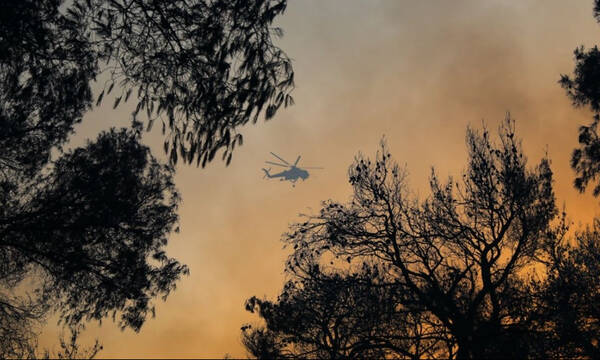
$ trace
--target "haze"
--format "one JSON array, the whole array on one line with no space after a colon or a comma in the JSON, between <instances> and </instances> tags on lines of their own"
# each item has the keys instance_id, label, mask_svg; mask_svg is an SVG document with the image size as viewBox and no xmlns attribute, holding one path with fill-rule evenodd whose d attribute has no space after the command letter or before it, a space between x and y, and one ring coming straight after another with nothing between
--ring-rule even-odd
<instances>
[{"instance_id":1,"label":"haze","mask_svg":"<svg viewBox=\"0 0 600 360\"><path fill-rule=\"evenodd\" d=\"M278 43L294 61L296 88L293 94L297 105L279 112L273 120L244 127L244 145L236 150L229 168L217 160L204 169L178 164L176 180L184 202L180 209L181 233L173 235L167 253L190 267L191 272L165 302L157 301L157 318L148 320L138 335L130 330L121 331L111 322L89 326L80 343L87 345L97 336L104 345L100 358L165 358L247 356L240 342L240 327L245 323L258 321L258 317L244 311L244 300L253 295L275 298L284 283L283 267L287 252L279 239L290 223L300 220L298 214L318 211L320 201L330 198L344 200L350 195L346 172L356 153L374 154L383 135L397 161L408 166L411 186L424 196L432 165L444 176L457 174L466 166L465 131L467 124L480 129L483 122L494 133L508 110L516 120L517 134L523 139L524 151L533 164L547 151L552 161L557 197L575 223L589 223L598 212L598 201L589 194L579 194L572 186L574 175L569 166L570 154L576 144L578 126L592 119L587 111L574 109L557 82L561 73L570 73L573 67L572 52L577 45L591 46L600 40L600 27L592 17L592 1L529 0L449 1L304 0L290 2L279 24L286 34ZM311 172L311 177L293 188L289 183L263 179L261 169L271 150L291 161L302 154L301 165L325 167ZM110 101L87 115L71 143L76 146L108 126L129 125L131 109L126 106L113 110ZM143 138L157 155L163 156L161 135L156 130ZM55 320L50 318L42 346L56 341Z\"/></svg>"}]
</instances>

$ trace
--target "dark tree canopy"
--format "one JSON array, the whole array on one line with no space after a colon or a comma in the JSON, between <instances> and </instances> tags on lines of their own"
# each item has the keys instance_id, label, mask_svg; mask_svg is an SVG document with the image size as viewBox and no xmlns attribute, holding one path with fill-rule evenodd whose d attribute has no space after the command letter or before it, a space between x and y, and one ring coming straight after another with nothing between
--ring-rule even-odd
<instances>
[{"instance_id":1,"label":"dark tree canopy","mask_svg":"<svg viewBox=\"0 0 600 360\"><path fill-rule=\"evenodd\" d=\"M539 290L538 301L546 311L538 311L537 317L541 327L552 329L548 340L555 344L555 351L551 354L557 357L581 357L596 358L600 357L600 313L598 308L600 289L600 267L598 266L600 258L600 226L597 219L593 226L577 233L575 237L575 246L555 245L550 252L550 269L546 281L535 285ZM579 128L579 148L574 150L570 164L576 172L575 187L582 192L592 183L594 196L600 196L600 138L598 134L598 125L600 121L600 51L596 45L588 50L581 46L574 50L575 66L572 77L562 74L560 82L575 106L588 106L595 113L592 122ZM600 0L595 0L593 13L596 21L600 22Z\"/></svg>"},{"instance_id":2,"label":"dark tree canopy","mask_svg":"<svg viewBox=\"0 0 600 360\"><path fill-rule=\"evenodd\" d=\"M134 117L141 111L148 116L148 129L158 118L162 122L165 144L171 162L176 163L180 157L186 163L205 164L213 159L219 149L224 149L222 157L229 163L234 146L243 144L237 129L250 121L255 123L262 112L267 120L273 117L279 108L293 103L290 93L294 86L292 63L284 52L273 44L273 38L282 35L282 30L271 25L275 18L285 11L286 0L153 1L133 0L77 0L62 10L66 6L63 0L8 0L0 4L0 74L3 84L2 101L7 104L3 111L18 114L11 124L0 124L20 133L34 131L47 133L46 145L50 147L61 143L91 104L90 82L102 73L109 77L95 102L99 103L110 93L116 91L114 106L127 101L133 93L137 101Z\"/></svg>"},{"instance_id":3,"label":"dark tree canopy","mask_svg":"<svg viewBox=\"0 0 600 360\"><path fill-rule=\"evenodd\" d=\"M600 184L598 177L600 173L600 142L597 131L600 109L600 50L595 46L586 50L582 45L574 50L575 67L572 76L562 75L559 83L564 88L576 107L588 106L595 113L593 121L588 125L582 125L579 129L579 148L574 150L570 164L577 174L574 184L579 191L584 192L590 182L594 184L593 192L594 196L600 195ZM594 16L600 23L600 0L594 0Z\"/></svg>"},{"instance_id":4,"label":"dark tree canopy","mask_svg":"<svg viewBox=\"0 0 600 360\"><path fill-rule=\"evenodd\" d=\"M365 264L355 272L323 274L316 263L305 276L299 277L286 283L277 303L252 297L246 302L246 310L257 313L267 323L265 328L248 326L243 327L243 342L250 354L259 358L375 358L412 356L416 358L434 356L444 334L431 334L424 315L399 310L402 304L403 289L395 284L386 284L377 268Z\"/></svg>"},{"instance_id":5,"label":"dark tree canopy","mask_svg":"<svg viewBox=\"0 0 600 360\"><path fill-rule=\"evenodd\" d=\"M2 264L0 268L0 311L3 322L20 324L27 335L27 322L40 319L44 313L35 309L56 309L65 323L74 326L91 319L99 320L111 314L118 315L121 326L139 330L148 314L153 312L152 300L158 296L166 297L173 288L180 275L188 273L186 267L165 255L164 247L178 220L176 212L179 199L172 180L173 172L171 167L158 164L147 148L139 143L139 135L134 132L110 130L86 146L64 154L46 173L41 173L27 183L14 187L4 201L0 218L0 256ZM23 298L11 296L25 279L35 279L36 291Z\"/></svg>"},{"instance_id":6,"label":"dark tree canopy","mask_svg":"<svg viewBox=\"0 0 600 360\"><path fill-rule=\"evenodd\" d=\"M3 231L5 244L18 250L31 262L37 264L49 278L48 291L61 300L60 306L66 321L77 323L84 318L101 319L114 310L122 311L120 323L136 330L140 328L150 308L149 301L159 295L166 296L181 273L186 273L186 268L164 254L163 248L178 219L176 212L179 198L172 181L172 168L159 164L151 156L148 148L140 144L134 132L112 130L100 135L96 141L66 154L57 161L52 172L39 180L44 185L30 192L31 199L22 207L17 219L8 218L9 225Z\"/></svg>"},{"instance_id":7,"label":"dark tree canopy","mask_svg":"<svg viewBox=\"0 0 600 360\"><path fill-rule=\"evenodd\" d=\"M93 359L103 348L97 339L93 345L86 347L82 347L79 343L79 338L80 330L75 328L70 328L68 337L63 332L59 337L59 350L57 351L47 349L47 348L40 352L38 349L37 339L33 339L27 343L22 342L19 344L25 346L25 348L18 351L20 352L12 353L2 352L8 358L37 359L41 359L45 360L52 359Z\"/></svg>"},{"instance_id":8,"label":"dark tree canopy","mask_svg":"<svg viewBox=\"0 0 600 360\"><path fill-rule=\"evenodd\" d=\"M575 49L574 53L575 65L574 73L572 78L566 75L561 76L560 84L566 90L568 95L572 99L574 106L584 106L589 105L592 110L596 112L600 111L600 52L597 45L587 50L582 46Z\"/></svg>"},{"instance_id":9,"label":"dark tree canopy","mask_svg":"<svg viewBox=\"0 0 600 360\"><path fill-rule=\"evenodd\" d=\"M600 118L598 114L596 114L592 123L588 125L584 125L580 126L578 139L580 146L572 152L571 165L576 172L577 176L574 182L575 187L581 192L584 192L590 182L595 183L593 190L594 197L600 195L600 182L597 181L600 174L600 140L597 129Z\"/></svg>"},{"instance_id":10,"label":"dark tree canopy","mask_svg":"<svg viewBox=\"0 0 600 360\"><path fill-rule=\"evenodd\" d=\"M600 356L600 303L600 224L597 219L592 226L576 233L571 245L566 241L555 242L549 247L548 268L547 276L533 284L534 293L532 311L533 326L538 329L547 330L539 338L539 342L545 345L548 357L557 358L590 358L595 359Z\"/></svg>"},{"instance_id":11,"label":"dark tree canopy","mask_svg":"<svg viewBox=\"0 0 600 360\"><path fill-rule=\"evenodd\" d=\"M444 358L504 358L580 356L595 357L588 344L597 347L594 306L571 305L579 314L576 321L582 337L576 346L566 343L564 352L551 343L563 339L561 332L571 318L560 309L559 289L579 286L590 294L577 297L573 291L564 293L569 301L595 303L597 267L590 260L599 254L600 243L597 235L584 236L579 248L568 247L564 241L564 227L552 225L557 214L549 160L545 157L534 167L529 167L514 132L514 122L508 119L501 128L499 141L492 141L488 131L467 130L468 166L460 178L441 182L433 170L430 182L431 194L422 201L411 194L406 185L406 172L398 167L384 145L373 161L359 155L348 172L354 192L348 203L326 201L318 214L309 216L305 222L294 224L283 240L294 249L285 268L292 278L276 302L251 298L249 310L257 309L266 326L253 331L245 327L244 341L250 353L259 348L274 349L283 357L303 357L352 358L369 356L352 350L352 346L368 345L373 354L389 354L401 358L439 357ZM350 350L340 351L335 342L317 342L341 324L348 324L357 331L339 331ZM380 269L375 276L359 269L366 263ZM324 349L319 353L299 353L309 343L312 349ZM329 309L314 315L296 316L319 308ZM383 311L371 303L375 298L379 304L389 304ZM570 249L567 257L556 256L560 249ZM386 331L380 332L371 319L377 319ZM340 285L341 292L327 281ZM355 318L344 315L354 310ZM563 277L561 273L569 273L574 278ZM350 302L344 294L353 294Z\"/></svg>"},{"instance_id":12,"label":"dark tree canopy","mask_svg":"<svg viewBox=\"0 0 600 360\"><path fill-rule=\"evenodd\" d=\"M3 1L0 5L0 121L0 170L6 175L1 179L5 185L7 172L11 172L11 176L24 176L23 180L32 176L48 163L51 148L60 147L67 139L76 123L80 122L85 111L90 108L92 96L89 83L96 75L97 68L92 49L80 32L81 24L67 20L58 10L61 1Z\"/></svg>"},{"instance_id":13,"label":"dark tree canopy","mask_svg":"<svg viewBox=\"0 0 600 360\"><path fill-rule=\"evenodd\" d=\"M31 345L35 343L37 326L44 318L51 305L49 300L50 282L41 281L36 292L19 296L21 284L43 268L36 263L35 254L23 252L18 246L28 246L22 240L27 239L31 245L36 239L27 238L26 232L35 231L37 216L31 211L35 205L31 202L34 193L43 189L42 171L48 168L52 149L59 149L90 106L92 97L89 84L95 75L95 64L89 61L91 52L82 40L78 25L66 21L58 11L59 1L32 2L26 1L10 1L0 3L0 149L0 264L0 357L23 357L31 353ZM46 241L46 248L52 244Z\"/></svg>"},{"instance_id":14,"label":"dark tree canopy","mask_svg":"<svg viewBox=\"0 0 600 360\"><path fill-rule=\"evenodd\" d=\"M282 105L286 106L294 102L289 94L294 85L291 62L282 50L273 44L273 37L282 35L282 29L270 27L273 20L286 9L286 0L153 1L137 0L106 1L102 0L76 1L71 13L74 18L88 17L94 37L93 45L100 59L108 62L107 71L112 75L104 90L109 93L115 83L120 91L115 100L115 107L135 90L138 102L134 115L143 110L148 114L150 127L157 116L162 121L163 133L170 131L164 145L171 161L176 163L179 157L186 163L194 161L203 166L214 157L217 150L224 148L223 157L229 163L234 146L242 144L242 137L236 129L250 121L255 122L262 111L268 120Z\"/></svg>"},{"instance_id":15,"label":"dark tree canopy","mask_svg":"<svg viewBox=\"0 0 600 360\"><path fill-rule=\"evenodd\" d=\"M10 290L12 285L19 281L21 273L16 270L16 266L22 266L24 264L4 263L5 260L11 261L6 256L2 256L2 269L0 269L2 291L0 295L0 355L4 358L17 358L34 357L29 355L33 352L33 346L36 342L37 337L36 328L38 324L44 317L48 309L45 303L29 297L19 297L6 293L6 290Z\"/></svg>"},{"instance_id":16,"label":"dark tree canopy","mask_svg":"<svg viewBox=\"0 0 600 360\"><path fill-rule=\"evenodd\" d=\"M243 143L238 128L263 114L269 120L281 106L292 104L293 75L290 60L272 41L283 33L270 24L285 10L286 0L189 0L161 1L131 0L9 0L0 2L0 356L24 357L36 337L36 327L49 311L57 311L64 323L74 328L91 319L100 320L111 315L123 326L139 330L147 316L154 313L153 299L167 296L187 268L165 254L168 235L177 229L177 207L180 200L173 183L173 164L179 160L204 166L221 148L227 165L235 146ZM115 94L114 107L134 96L137 102L132 130L108 130L84 146L67 152L63 148L86 112L111 94ZM171 165L161 165L141 142L140 112L147 118L148 129L156 119L162 121L165 145ZM108 79L95 100L92 95L91 81Z\"/></svg>"}]
</instances>

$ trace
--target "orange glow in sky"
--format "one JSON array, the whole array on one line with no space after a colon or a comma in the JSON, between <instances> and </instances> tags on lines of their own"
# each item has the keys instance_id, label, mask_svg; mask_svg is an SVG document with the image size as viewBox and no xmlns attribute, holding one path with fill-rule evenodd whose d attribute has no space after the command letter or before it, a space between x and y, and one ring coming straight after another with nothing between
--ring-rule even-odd
<instances>
[{"instance_id":1,"label":"orange glow in sky","mask_svg":"<svg viewBox=\"0 0 600 360\"><path fill-rule=\"evenodd\" d=\"M571 186L575 175L569 166L570 155L576 144L578 126L591 121L591 114L583 109L574 109L557 82L561 73L570 73L573 67L572 52L579 45L591 46L600 41L600 27L592 16L592 1L534 0L441 1L405 0L289 0L288 9L278 22L286 34L277 43L293 60L296 84L294 107L280 110L273 120L244 127L244 145L235 151L229 168L217 160L204 169L178 164L176 183L184 200L179 210L181 232L172 236L167 253L190 267L191 275L184 278L166 302L157 301L156 318L147 321L140 332L122 331L109 319L100 326L91 323L80 341L84 346L97 337L104 346L100 358L165 358L247 356L240 342L240 327L245 323L258 321L258 317L244 311L244 301L251 296L277 297L285 278L283 270L287 253L278 239L302 213L318 212L320 201L331 198L344 201L351 195L346 171L358 151L372 155L384 134L396 162L408 165L410 186L422 197L427 196L426 187L432 165L442 177L459 174L466 166L465 129L469 124L478 129L484 122L493 134L508 110L516 120L517 133L523 140L523 148L532 166L548 151L555 174L555 189L559 206L566 204L567 214L577 224L588 224L600 211L600 206L590 193L581 195ZM109 126L128 126L131 109L124 105L116 110L107 102L90 113L78 127L72 143L76 146ZM304 166L324 166L294 188L289 183L263 179L264 160L271 160L271 150L291 161L301 154ZM164 158L160 130L144 135L156 155ZM52 346L56 341L55 319L50 318L40 345Z\"/></svg>"}]
</instances>

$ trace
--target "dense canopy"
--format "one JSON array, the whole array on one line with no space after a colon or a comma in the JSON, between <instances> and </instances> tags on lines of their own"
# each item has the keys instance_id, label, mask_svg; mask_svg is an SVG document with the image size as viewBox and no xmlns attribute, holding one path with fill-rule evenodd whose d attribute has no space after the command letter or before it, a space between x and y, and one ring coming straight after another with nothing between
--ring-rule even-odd
<instances>
[{"instance_id":1,"label":"dense canopy","mask_svg":"<svg viewBox=\"0 0 600 360\"><path fill-rule=\"evenodd\" d=\"M269 120L281 106L292 104L293 72L288 57L272 41L282 33L270 23L285 10L286 0L210 1L74 0L11 0L0 3L0 357L29 357L36 338L37 325L53 310L75 331L88 320L101 320L111 315L121 326L139 330L147 317L154 314L154 298L166 298L181 275L188 274L187 268L164 252L171 232L177 231L179 195L173 183L174 165L180 157L185 162L205 165L222 148L222 158L229 164L234 147L243 143L237 128L263 115ZM109 129L82 147L66 150L75 125L81 122L86 113L110 94L115 94L114 108L132 96L138 101L130 129ZM144 121L149 129L157 118L162 122L169 164L160 164L140 140ZM102 78L98 95L93 99L91 83Z\"/></svg>"},{"instance_id":2,"label":"dense canopy","mask_svg":"<svg viewBox=\"0 0 600 360\"><path fill-rule=\"evenodd\" d=\"M243 327L245 345L252 355L273 354L286 358L353 358L390 356L400 358L499 358L595 356L598 346L590 339L597 335L597 313L589 306L598 290L598 268L589 260L600 255L598 233L589 231L576 238L575 247L566 241L566 222L558 218L549 159L544 158L534 167L529 166L514 131L514 123L509 117L500 130L499 141L493 141L488 131L467 130L468 166L460 178L442 182L433 170L430 180L430 195L422 200L414 197L406 186L406 172L393 161L384 144L373 161L359 155L349 169L349 180L354 190L350 202L325 201L319 212L292 226L284 241L294 248L285 268L291 278L276 301L250 299L246 309L257 312L265 322L265 328ZM574 327L579 335L570 336L565 327Z\"/></svg>"}]
</instances>

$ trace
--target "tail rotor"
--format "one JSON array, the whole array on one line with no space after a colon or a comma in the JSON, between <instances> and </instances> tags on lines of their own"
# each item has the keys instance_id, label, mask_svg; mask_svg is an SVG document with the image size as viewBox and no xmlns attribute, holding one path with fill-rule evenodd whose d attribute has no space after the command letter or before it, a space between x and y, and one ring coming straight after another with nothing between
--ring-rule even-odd
<instances>
[{"instance_id":1,"label":"tail rotor","mask_svg":"<svg viewBox=\"0 0 600 360\"><path fill-rule=\"evenodd\" d=\"M264 173L263 179L268 178L272 177L271 176L269 172L272 169L270 168L267 169L263 168L261 169L263 170L265 174Z\"/></svg>"}]
</instances>

